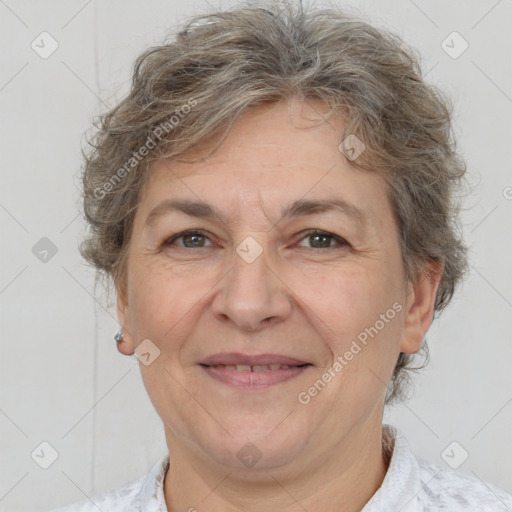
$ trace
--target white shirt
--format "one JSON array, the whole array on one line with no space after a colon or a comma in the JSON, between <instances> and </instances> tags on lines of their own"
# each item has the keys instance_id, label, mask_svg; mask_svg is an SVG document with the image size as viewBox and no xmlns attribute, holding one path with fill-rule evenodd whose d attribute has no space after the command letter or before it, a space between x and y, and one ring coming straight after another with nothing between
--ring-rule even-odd
<instances>
[{"instance_id":1,"label":"white shirt","mask_svg":"<svg viewBox=\"0 0 512 512\"><path fill-rule=\"evenodd\" d=\"M392 425L383 425L383 444L387 454L391 457L388 469L381 486L360 512L463 512L473 511L484 512L512 512L512 496L497 488L474 477L457 473L449 469L437 466L414 456L403 434ZM90 500L84 501L53 511L54 512L127 512L167 512L163 489L163 485L169 462L168 453L154 466L148 475L133 481L115 490L110 491Z\"/></svg>"}]
</instances>

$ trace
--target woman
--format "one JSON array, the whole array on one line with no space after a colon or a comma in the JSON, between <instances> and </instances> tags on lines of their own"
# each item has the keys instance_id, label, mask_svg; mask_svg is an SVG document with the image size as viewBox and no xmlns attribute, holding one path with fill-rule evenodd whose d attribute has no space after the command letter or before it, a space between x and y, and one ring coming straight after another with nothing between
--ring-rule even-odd
<instances>
[{"instance_id":1,"label":"woman","mask_svg":"<svg viewBox=\"0 0 512 512\"><path fill-rule=\"evenodd\" d=\"M247 7L193 19L172 43L147 50L136 62L130 95L103 117L84 170L84 206L92 230L82 249L84 257L115 283L120 330L115 336L120 353L137 355L147 393L164 424L168 453L147 476L99 497L60 510L228 511L327 511L512 510L512 497L493 486L415 458L398 429L382 423L384 405L405 396L407 374L435 315L448 304L466 268L466 249L458 234L454 196L465 169L452 144L449 109L441 94L422 81L418 63L399 39L334 10L305 12L300 6Z\"/></svg>"}]
</instances>

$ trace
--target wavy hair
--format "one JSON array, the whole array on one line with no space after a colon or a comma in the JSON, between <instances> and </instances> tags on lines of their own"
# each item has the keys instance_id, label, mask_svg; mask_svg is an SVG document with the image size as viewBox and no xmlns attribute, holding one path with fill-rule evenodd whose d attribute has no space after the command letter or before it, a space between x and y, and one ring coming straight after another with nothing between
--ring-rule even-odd
<instances>
[{"instance_id":1,"label":"wavy hair","mask_svg":"<svg viewBox=\"0 0 512 512\"><path fill-rule=\"evenodd\" d=\"M467 267L467 250L459 232L457 195L466 166L456 151L451 124L452 108L448 99L438 90L423 80L418 55L398 37L347 14L339 8L317 9L305 8L301 2L274 2L261 6L244 6L194 17L169 42L146 50L135 62L130 93L113 108L100 116L84 157L83 184L84 211L90 230L81 247L82 256L121 289L125 286L127 252L136 208L150 162L162 158L178 159L187 151L203 147L206 140L223 141L234 121L248 109L263 103L280 101L294 96L322 100L332 112L342 112L347 121L345 132L340 134L340 142L349 134L354 134L366 145L366 151L351 164L371 172L379 172L386 180L388 194L400 235L401 249L406 277L412 280L419 279L431 260L441 263L443 270L435 302L435 312L439 313L449 302ZM400 353L386 397L386 403L406 397L408 372L415 369L412 355Z\"/></svg>"}]
</instances>

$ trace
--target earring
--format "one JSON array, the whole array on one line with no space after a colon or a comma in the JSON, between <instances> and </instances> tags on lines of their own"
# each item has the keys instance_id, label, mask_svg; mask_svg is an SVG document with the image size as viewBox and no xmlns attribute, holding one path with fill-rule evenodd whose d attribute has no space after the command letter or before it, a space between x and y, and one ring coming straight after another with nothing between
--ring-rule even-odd
<instances>
[{"instance_id":1,"label":"earring","mask_svg":"<svg viewBox=\"0 0 512 512\"><path fill-rule=\"evenodd\" d=\"M123 336L121 330L120 330L115 334L114 338L117 344L121 343L123 340Z\"/></svg>"}]
</instances>

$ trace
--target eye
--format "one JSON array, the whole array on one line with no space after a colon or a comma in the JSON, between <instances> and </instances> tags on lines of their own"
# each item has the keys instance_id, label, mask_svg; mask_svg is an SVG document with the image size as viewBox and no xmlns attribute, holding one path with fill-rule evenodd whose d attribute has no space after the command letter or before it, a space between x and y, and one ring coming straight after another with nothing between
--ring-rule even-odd
<instances>
[{"instance_id":1,"label":"eye","mask_svg":"<svg viewBox=\"0 0 512 512\"><path fill-rule=\"evenodd\" d=\"M302 241L310 242L312 245L311 249L334 249L343 247L351 245L347 241L340 237L331 233L319 230L310 230L303 233ZM334 241L336 245L333 246L332 243ZM297 244L300 246L302 244Z\"/></svg>"},{"instance_id":2,"label":"eye","mask_svg":"<svg viewBox=\"0 0 512 512\"><path fill-rule=\"evenodd\" d=\"M202 231L196 230L189 230L177 234L166 240L163 244L163 246L177 245L179 247L190 249L207 247L213 245L208 237ZM174 243L181 240L183 243ZM208 240L209 244L205 244Z\"/></svg>"},{"instance_id":3,"label":"eye","mask_svg":"<svg viewBox=\"0 0 512 512\"><path fill-rule=\"evenodd\" d=\"M301 244L305 241L311 243L310 249L333 249L351 246L348 242L342 238L334 234L321 230L313 229L302 233L301 242L296 245L305 247ZM166 240L162 245L165 247L173 245L187 249L196 249L215 246L205 232L198 230L188 230L179 233Z\"/></svg>"}]
</instances>

